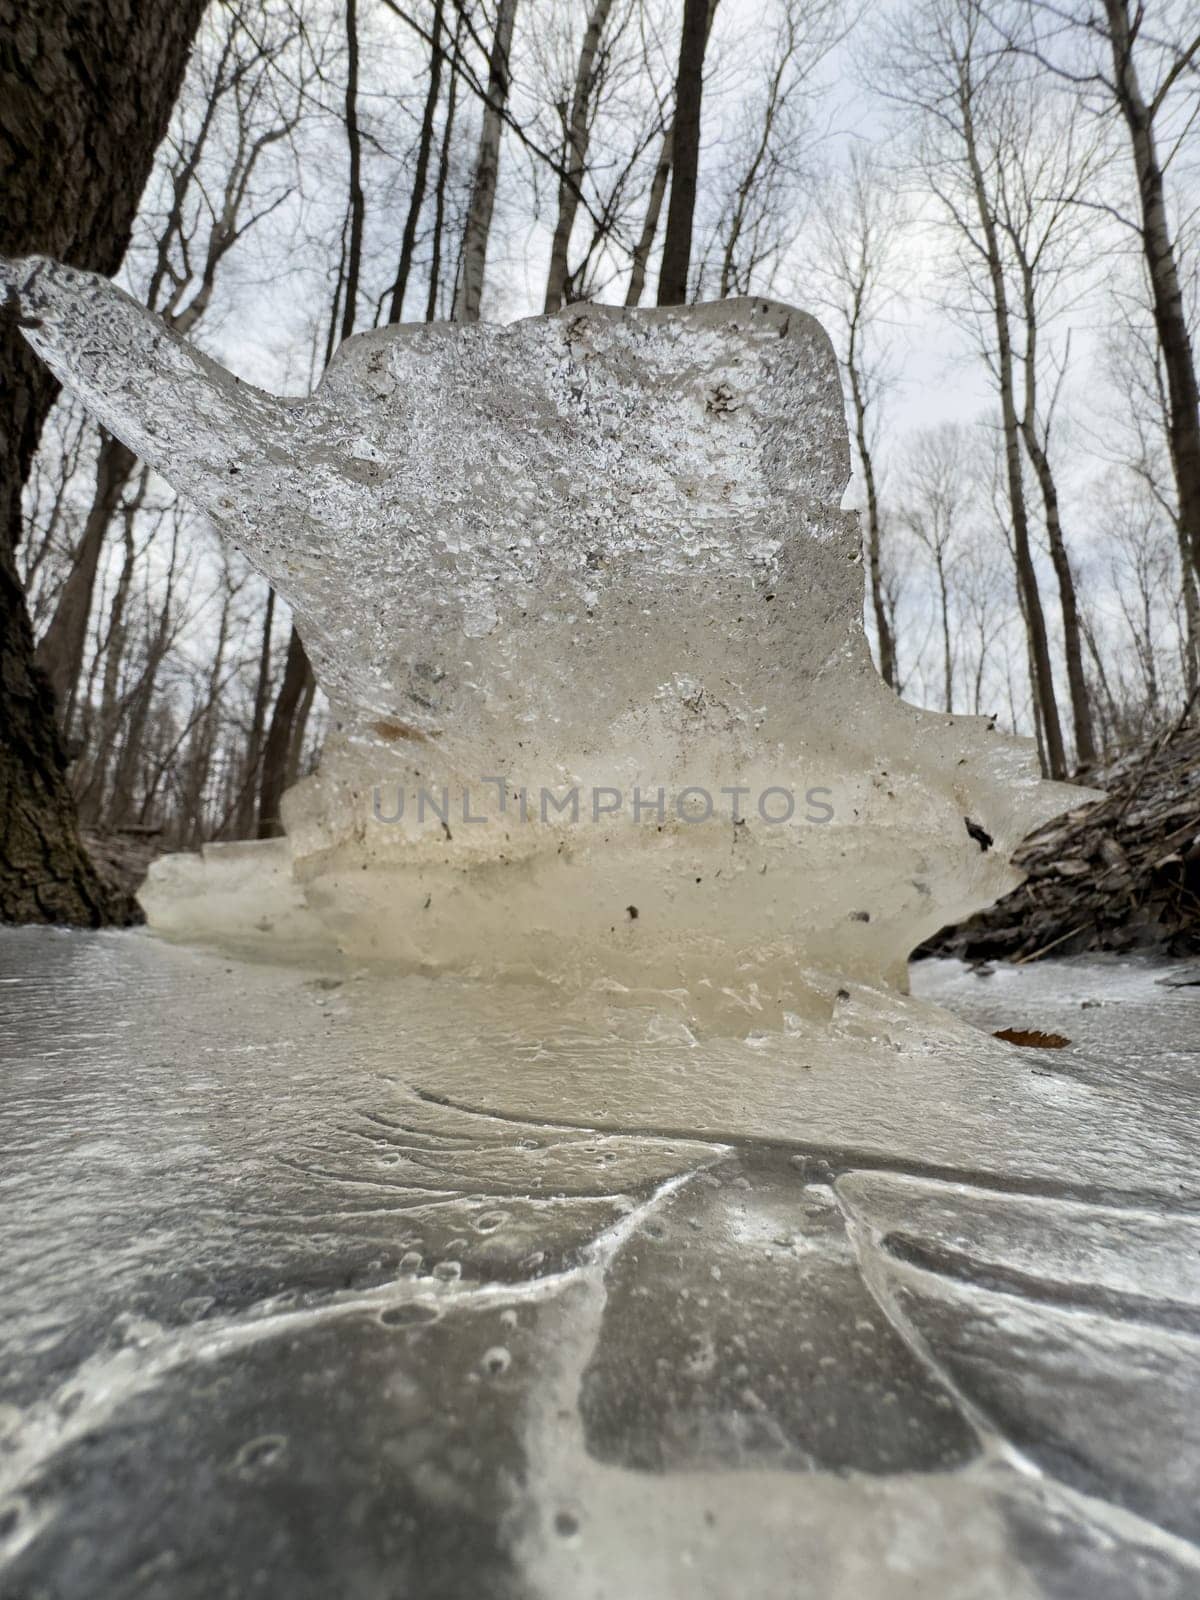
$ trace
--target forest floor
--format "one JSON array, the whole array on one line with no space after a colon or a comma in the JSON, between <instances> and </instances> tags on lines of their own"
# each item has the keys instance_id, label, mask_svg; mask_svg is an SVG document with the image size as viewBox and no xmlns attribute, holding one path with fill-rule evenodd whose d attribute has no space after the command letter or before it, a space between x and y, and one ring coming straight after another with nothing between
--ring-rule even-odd
<instances>
[{"instance_id":1,"label":"forest floor","mask_svg":"<svg viewBox=\"0 0 1200 1600\"><path fill-rule=\"evenodd\" d=\"M1048 955L1063 956L1092 951L1158 951L1175 957L1200 953L1200 714L1194 710L1153 741L1080 776L1080 781L1106 791L1106 798L1069 811L1028 836L1012 858L1028 875L1024 884L991 907L960 924L943 930L918 950L916 956L949 955L976 962L998 959L1022 963Z\"/></svg>"}]
</instances>

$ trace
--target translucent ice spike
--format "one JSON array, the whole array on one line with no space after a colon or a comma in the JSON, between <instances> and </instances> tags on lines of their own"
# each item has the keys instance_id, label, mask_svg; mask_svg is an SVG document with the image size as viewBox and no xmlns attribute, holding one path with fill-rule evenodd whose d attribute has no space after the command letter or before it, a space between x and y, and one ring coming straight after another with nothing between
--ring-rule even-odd
<instances>
[{"instance_id":1,"label":"translucent ice spike","mask_svg":"<svg viewBox=\"0 0 1200 1600\"><path fill-rule=\"evenodd\" d=\"M348 340L309 399L285 402L237 382L104 279L40 260L4 266L35 349L99 419L204 510L289 601L338 725L316 776L293 789L285 808L293 880L330 935L351 951L403 967L550 976L735 994L748 1011L801 1008L843 977L901 982L905 956L923 936L1015 886L1010 850L1031 827L1083 796L1039 779L1031 744L998 734L986 719L942 716L902 704L875 675L861 626L863 580L857 517L840 509L850 465L837 361L819 324L795 309L755 298L645 312L586 305L507 326L436 324L386 328ZM152 920L178 931L252 931L257 907L245 846L236 856L162 867L144 895Z\"/></svg>"}]
</instances>

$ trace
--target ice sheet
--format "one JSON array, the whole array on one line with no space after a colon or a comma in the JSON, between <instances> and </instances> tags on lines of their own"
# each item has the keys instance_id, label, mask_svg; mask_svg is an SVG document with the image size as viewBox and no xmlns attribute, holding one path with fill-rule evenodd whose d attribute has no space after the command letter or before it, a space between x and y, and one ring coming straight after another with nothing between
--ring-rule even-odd
<instances>
[{"instance_id":1,"label":"ice sheet","mask_svg":"<svg viewBox=\"0 0 1200 1600\"><path fill-rule=\"evenodd\" d=\"M72 1596L249 1594L260 1582L297 1596L781 1597L1193 1596L1200 1584L1195 1522L1198 1191L1195 998L1155 985L1155 968L1066 963L983 980L948 966L918 968L917 987L995 1025L1052 1026L1077 1041L1065 1052L1021 1051L972 1032L921 999L874 1038L856 1036L852 1002L832 1056L807 1070L802 1035L693 1041L662 1011L594 1000L539 1014L526 987L239 962L151 939L27 931L0 934L3 1076L3 1518L6 1592Z\"/></svg>"}]
</instances>

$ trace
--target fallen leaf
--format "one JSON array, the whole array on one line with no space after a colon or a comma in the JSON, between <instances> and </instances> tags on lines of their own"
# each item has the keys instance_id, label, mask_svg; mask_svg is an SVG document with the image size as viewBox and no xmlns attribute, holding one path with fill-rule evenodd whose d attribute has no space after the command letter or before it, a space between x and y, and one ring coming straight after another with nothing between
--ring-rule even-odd
<instances>
[{"instance_id":1,"label":"fallen leaf","mask_svg":"<svg viewBox=\"0 0 1200 1600\"><path fill-rule=\"evenodd\" d=\"M1016 1046L1047 1049L1062 1049L1071 1043L1069 1038L1060 1034L1031 1030L1008 1028L994 1032L993 1036Z\"/></svg>"}]
</instances>

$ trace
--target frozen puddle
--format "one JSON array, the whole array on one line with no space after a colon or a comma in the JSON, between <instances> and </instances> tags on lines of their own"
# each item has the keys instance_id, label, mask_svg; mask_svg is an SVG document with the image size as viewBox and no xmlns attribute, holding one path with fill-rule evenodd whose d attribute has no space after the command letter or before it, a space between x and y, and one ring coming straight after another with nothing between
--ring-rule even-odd
<instances>
[{"instance_id":1,"label":"frozen puddle","mask_svg":"<svg viewBox=\"0 0 1200 1600\"><path fill-rule=\"evenodd\" d=\"M1162 988L1150 966L1051 963L982 980L948 963L917 968L913 1004L848 992L819 1049L804 1030L696 1040L668 1008L575 1001L550 1011L535 987L369 977L246 964L139 936L0 933L2 1105L0 1512L4 1593L58 1597L193 1596L646 1597L1185 1597L1200 1593L1200 1266L1196 990ZM1050 1028L1075 1041L1059 1052L1005 1048L936 1012L934 998L986 1027Z\"/></svg>"}]
</instances>

